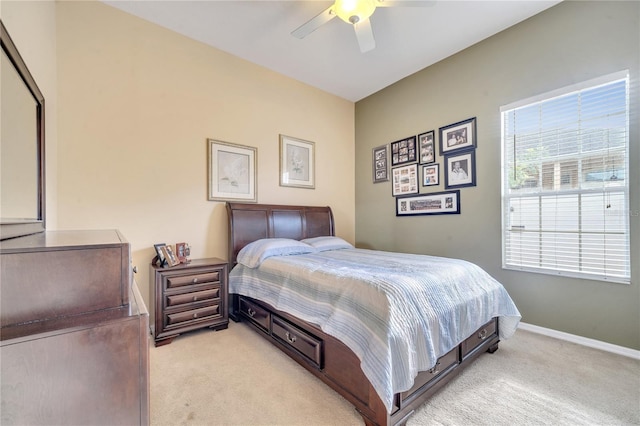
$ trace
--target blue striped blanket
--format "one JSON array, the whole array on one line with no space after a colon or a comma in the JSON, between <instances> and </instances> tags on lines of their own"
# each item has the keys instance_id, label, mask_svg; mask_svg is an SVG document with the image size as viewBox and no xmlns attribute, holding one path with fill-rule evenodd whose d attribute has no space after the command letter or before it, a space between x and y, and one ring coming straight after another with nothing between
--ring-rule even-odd
<instances>
[{"instance_id":1,"label":"blue striped blanket","mask_svg":"<svg viewBox=\"0 0 640 426\"><path fill-rule=\"evenodd\" d=\"M234 267L229 276L230 292L264 301L275 308L317 325L326 333L339 339L359 357L362 369L390 413L394 394L410 389L418 372L432 368L439 357L447 353L493 317L500 317L500 338L508 338L513 334L521 317L517 308L503 286L478 266L462 260L429 256L358 249L343 249L296 255L268 257L259 267L250 268L240 264Z\"/></svg>"}]
</instances>

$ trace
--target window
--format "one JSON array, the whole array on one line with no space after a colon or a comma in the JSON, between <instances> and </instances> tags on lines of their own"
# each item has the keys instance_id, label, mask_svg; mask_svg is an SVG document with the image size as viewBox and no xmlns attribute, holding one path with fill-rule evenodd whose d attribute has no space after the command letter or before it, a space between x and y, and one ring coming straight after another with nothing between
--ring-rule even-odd
<instances>
[{"instance_id":1,"label":"window","mask_svg":"<svg viewBox=\"0 0 640 426\"><path fill-rule=\"evenodd\" d=\"M502 172L503 268L625 283L630 283L630 256L628 155L629 133L629 76L625 71L501 107L503 163Z\"/></svg>"}]
</instances>

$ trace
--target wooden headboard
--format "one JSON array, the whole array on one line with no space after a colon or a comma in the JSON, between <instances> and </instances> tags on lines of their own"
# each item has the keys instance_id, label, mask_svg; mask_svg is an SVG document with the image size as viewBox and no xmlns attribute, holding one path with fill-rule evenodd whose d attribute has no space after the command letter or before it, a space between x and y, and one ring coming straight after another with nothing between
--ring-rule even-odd
<instances>
[{"instance_id":1,"label":"wooden headboard","mask_svg":"<svg viewBox=\"0 0 640 426\"><path fill-rule=\"evenodd\" d=\"M298 240L320 236L335 236L334 218L330 207L275 205L239 203L226 203L228 218L228 245L229 255L228 259L231 265L235 265L238 252L246 245L256 240L266 238L289 238Z\"/></svg>"}]
</instances>

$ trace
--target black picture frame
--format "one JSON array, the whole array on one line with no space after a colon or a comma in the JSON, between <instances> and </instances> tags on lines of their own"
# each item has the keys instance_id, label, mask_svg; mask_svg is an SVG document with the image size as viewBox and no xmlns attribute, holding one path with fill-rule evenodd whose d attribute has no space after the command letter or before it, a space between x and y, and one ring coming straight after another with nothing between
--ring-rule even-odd
<instances>
[{"instance_id":1,"label":"black picture frame","mask_svg":"<svg viewBox=\"0 0 640 426\"><path fill-rule=\"evenodd\" d=\"M476 186L476 163L475 150L473 149L450 154L445 156L444 166L445 170L445 189Z\"/></svg>"},{"instance_id":2,"label":"black picture frame","mask_svg":"<svg viewBox=\"0 0 640 426\"><path fill-rule=\"evenodd\" d=\"M432 163L436 161L435 133L434 129L430 131L425 132L418 135L418 141L419 163L422 164L427 164Z\"/></svg>"},{"instance_id":3,"label":"black picture frame","mask_svg":"<svg viewBox=\"0 0 640 426\"><path fill-rule=\"evenodd\" d=\"M372 149L372 163L373 179L373 183L378 183L382 182L389 181L389 149L387 144Z\"/></svg>"},{"instance_id":4,"label":"black picture frame","mask_svg":"<svg viewBox=\"0 0 640 426\"><path fill-rule=\"evenodd\" d=\"M439 128L439 141L440 155L444 155L451 152L470 148L477 148L476 125L476 116L462 121Z\"/></svg>"},{"instance_id":5,"label":"black picture frame","mask_svg":"<svg viewBox=\"0 0 640 426\"><path fill-rule=\"evenodd\" d=\"M448 191L400 197L396 197L396 216L438 215L453 214L460 214L461 210L460 195L460 190Z\"/></svg>"},{"instance_id":6,"label":"black picture frame","mask_svg":"<svg viewBox=\"0 0 640 426\"><path fill-rule=\"evenodd\" d=\"M432 164L422 165L422 186L434 186L439 185L439 163Z\"/></svg>"},{"instance_id":7,"label":"black picture frame","mask_svg":"<svg viewBox=\"0 0 640 426\"><path fill-rule=\"evenodd\" d=\"M417 149L416 136L412 136L391 143L391 154L391 167L396 166L413 163L417 162Z\"/></svg>"},{"instance_id":8,"label":"black picture frame","mask_svg":"<svg viewBox=\"0 0 640 426\"><path fill-rule=\"evenodd\" d=\"M411 194L415 194L419 192L419 183L418 164L410 164L405 166L397 167L392 169L392 194L394 197Z\"/></svg>"},{"instance_id":9,"label":"black picture frame","mask_svg":"<svg viewBox=\"0 0 640 426\"><path fill-rule=\"evenodd\" d=\"M156 257L153 259L157 260L157 265L163 267L164 267L167 262L165 255L162 249L167 244L163 243L158 243L153 245L156 253Z\"/></svg>"}]
</instances>

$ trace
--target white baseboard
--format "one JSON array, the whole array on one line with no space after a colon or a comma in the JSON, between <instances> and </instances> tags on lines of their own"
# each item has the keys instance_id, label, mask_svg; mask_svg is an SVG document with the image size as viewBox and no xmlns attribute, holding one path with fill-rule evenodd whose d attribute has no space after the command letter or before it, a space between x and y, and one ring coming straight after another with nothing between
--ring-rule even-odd
<instances>
[{"instance_id":1,"label":"white baseboard","mask_svg":"<svg viewBox=\"0 0 640 426\"><path fill-rule=\"evenodd\" d=\"M520 322L518 328L528 331L567 341L585 346L602 350L635 359L640 360L640 351L612 344L567 333L526 323Z\"/></svg>"}]
</instances>

